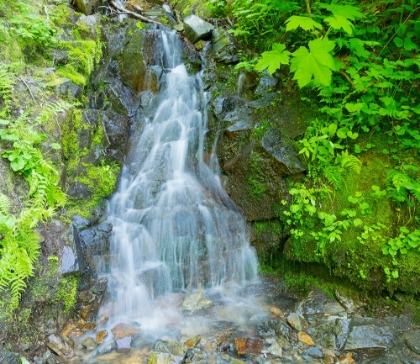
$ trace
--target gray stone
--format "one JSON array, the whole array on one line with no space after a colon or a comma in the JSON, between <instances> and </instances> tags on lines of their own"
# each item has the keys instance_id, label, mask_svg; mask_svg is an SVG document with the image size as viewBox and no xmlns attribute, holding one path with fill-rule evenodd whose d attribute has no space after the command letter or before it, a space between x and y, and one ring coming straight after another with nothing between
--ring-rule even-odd
<instances>
[{"instance_id":1,"label":"gray stone","mask_svg":"<svg viewBox=\"0 0 420 364\"><path fill-rule=\"evenodd\" d=\"M276 341L269 347L267 352L272 355L276 357L282 357L283 353L283 349Z\"/></svg>"},{"instance_id":2,"label":"gray stone","mask_svg":"<svg viewBox=\"0 0 420 364\"><path fill-rule=\"evenodd\" d=\"M313 295L309 297L305 300L300 303L296 312L300 315L305 317L306 319L311 316L320 316L324 317L325 315L332 316L341 315L345 311L343 307L335 300L331 299L326 293L320 291L316 291Z\"/></svg>"},{"instance_id":3,"label":"gray stone","mask_svg":"<svg viewBox=\"0 0 420 364\"><path fill-rule=\"evenodd\" d=\"M86 15L90 15L94 13L96 9L100 6L100 0L75 0L75 4L78 10Z\"/></svg>"},{"instance_id":4,"label":"gray stone","mask_svg":"<svg viewBox=\"0 0 420 364\"><path fill-rule=\"evenodd\" d=\"M98 17L93 15L82 15L78 20L76 24L78 28L78 30L80 34L83 39L90 39L96 41L98 35L96 29L98 25L99 21Z\"/></svg>"},{"instance_id":5,"label":"gray stone","mask_svg":"<svg viewBox=\"0 0 420 364\"><path fill-rule=\"evenodd\" d=\"M200 40L207 39L209 38L214 28L214 26L195 15L191 15L184 19L184 28L186 37L193 43L195 43Z\"/></svg>"},{"instance_id":6,"label":"gray stone","mask_svg":"<svg viewBox=\"0 0 420 364\"><path fill-rule=\"evenodd\" d=\"M20 361L16 358L12 352L8 351L0 351L0 363L5 364L20 364Z\"/></svg>"},{"instance_id":7,"label":"gray stone","mask_svg":"<svg viewBox=\"0 0 420 364\"><path fill-rule=\"evenodd\" d=\"M81 344L86 350L91 351L95 349L97 345L96 341L91 337L88 337L84 339Z\"/></svg>"},{"instance_id":8,"label":"gray stone","mask_svg":"<svg viewBox=\"0 0 420 364\"><path fill-rule=\"evenodd\" d=\"M213 303L212 301L205 298L202 291L198 291L185 298L182 308L185 313L189 314L193 314L200 311L213 307Z\"/></svg>"},{"instance_id":9,"label":"gray stone","mask_svg":"<svg viewBox=\"0 0 420 364\"><path fill-rule=\"evenodd\" d=\"M223 62L229 64L233 63L237 63L239 60L238 50L233 40L233 37L222 28L219 27L212 31L212 36L211 47L209 53L209 57L213 58L219 62Z\"/></svg>"},{"instance_id":10,"label":"gray stone","mask_svg":"<svg viewBox=\"0 0 420 364\"><path fill-rule=\"evenodd\" d=\"M420 329L415 329L407 332L403 335L406 344L409 349L417 354L420 354Z\"/></svg>"},{"instance_id":11,"label":"gray stone","mask_svg":"<svg viewBox=\"0 0 420 364\"><path fill-rule=\"evenodd\" d=\"M85 185L79 182L74 182L69 186L68 195L69 195L77 199L88 199L91 197L92 193L89 188Z\"/></svg>"},{"instance_id":12,"label":"gray stone","mask_svg":"<svg viewBox=\"0 0 420 364\"><path fill-rule=\"evenodd\" d=\"M387 326L381 327L380 327L373 324L369 325L353 326L350 330L344 349L350 351L357 350L357 351L370 353L389 349L395 340L394 335L391 329Z\"/></svg>"},{"instance_id":13,"label":"gray stone","mask_svg":"<svg viewBox=\"0 0 420 364\"><path fill-rule=\"evenodd\" d=\"M56 354L60 357L64 358L68 358L72 357L74 353L72 348L64 342L61 338L53 334L48 337L48 339L47 346Z\"/></svg>"},{"instance_id":14,"label":"gray stone","mask_svg":"<svg viewBox=\"0 0 420 364\"><path fill-rule=\"evenodd\" d=\"M363 364L396 364L411 363L411 361L403 361L400 356L389 354L383 354L363 361Z\"/></svg>"},{"instance_id":15,"label":"gray stone","mask_svg":"<svg viewBox=\"0 0 420 364\"><path fill-rule=\"evenodd\" d=\"M157 341L156 341L153 347L152 351L162 353L166 353L171 354L175 356L182 357L184 357L188 348L186 345L180 343L169 341L163 340L159 340Z\"/></svg>"},{"instance_id":16,"label":"gray stone","mask_svg":"<svg viewBox=\"0 0 420 364\"><path fill-rule=\"evenodd\" d=\"M132 339L131 336L127 336L120 339L116 340L116 351L120 353L125 353L130 351L131 347L131 343Z\"/></svg>"},{"instance_id":17,"label":"gray stone","mask_svg":"<svg viewBox=\"0 0 420 364\"><path fill-rule=\"evenodd\" d=\"M290 145L291 141L288 142L281 134L278 129L269 129L264 135L262 141L262 145L265 150L269 153L279 162L285 165L288 170L290 174L295 174L300 173L306 170L299 158L297 152L291 144Z\"/></svg>"},{"instance_id":18,"label":"gray stone","mask_svg":"<svg viewBox=\"0 0 420 364\"><path fill-rule=\"evenodd\" d=\"M59 272L64 275L65 274L69 274L76 273L80 272L78 257L77 255L76 248L71 246L64 246L63 248L63 252L61 258L61 264L59 268Z\"/></svg>"},{"instance_id":19,"label":"gray stone","mask_svg":"<svg viewBox=\"0 0 420 364\"><path fill-rule=\"evenodd\" d=\"M165 353L150 352L148 356L147 361L148 364L181 364L181 363L183 359L182 357L177 357L171 354Z\"/></svg>"},{"instance_id":20,"label":"gray stone","mask_svg":"<svg viewBox=\"0 0 420 364\"><path fill-rule=\"evenodd\" d=\"M294 313L290 313L287 317L287 321L295 330L300 331L303 329L303 324L302 326L301 318L298 314Z\"/></svg>"},{"instance_id":21,"label":"gray stone","mask_svg":"<svg viewBox=\"0 0 420 364\"><path fill-rule=\"evenodd\" d=\"M323 353L322 352L319 348L315 347L312 347L308 349L306 353L312 357L317 358L321 358L323 357Z\"/></svg>"}]
</instances>

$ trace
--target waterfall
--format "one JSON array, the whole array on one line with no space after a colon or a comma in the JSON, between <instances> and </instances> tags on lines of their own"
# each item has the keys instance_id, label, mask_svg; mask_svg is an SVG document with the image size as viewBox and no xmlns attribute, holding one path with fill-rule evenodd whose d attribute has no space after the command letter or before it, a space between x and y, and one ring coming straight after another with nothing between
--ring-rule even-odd
<instances>
[{"instance_id":1,"label":"waterfall","mask_svg":"<svg viewBox=\"0 0 420 364\"><path fill-rule=\"evenodd\" d=\"M207 101L200 74L190 76L181 60L179 36L174 32L161 31L159 38L162 45L160 60L164 73L160 94L152 98L145 112L148 117L126 158L117 191L108 203L107 222L112 223L111 255L108 279L108 294L110 298L102 311L131 320L143 323L154 315L154 301L159 297L175 292L185 293L200 289L214 289L228 285L240 286L257 278L257 260L255 252L247 240L244 218L223 189L219 177L203 160L207 119L205 110Z\"/></svg>"}]
</instances>

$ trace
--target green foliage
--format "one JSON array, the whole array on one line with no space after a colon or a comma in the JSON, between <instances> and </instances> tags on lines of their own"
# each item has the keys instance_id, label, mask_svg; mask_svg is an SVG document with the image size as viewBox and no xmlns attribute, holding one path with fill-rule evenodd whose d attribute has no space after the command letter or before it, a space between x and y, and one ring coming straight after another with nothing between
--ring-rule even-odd
<instances>
[{"instance_id":1,"label":"green foliage","mask_svg":"<svg viewBox=\"0 0 420 364\"><path fill-rule=\"evenodd\" d=\"M0 63L0 118L4 118L9 113L11 104L12 93L12 89L15 82L15 78L13 73L9 69L8 65ZM6 122L0 119L1 125Z\"/></svg>"},{"instance_id":2,"label":"green foliage","mask_svg":"<svg viewBox=\"0 0 420 364\"><path fill-rule=\"evenodd\" d=\"M308 42L310 53L306 48L302 46L292 54L291 66L290 70L295 73L294 78L293 79L298 81L299 87L303 87L309 84L312 79L314 79L315 83L327 86L330 84L331 80L332 70L335 70L334 60L330 53L335 48L335 42L329 40L325 38L323 39L319 38Z\"/></svg>"},{"instance_id":3,"label":"green foliage","mask_svg":"<svg viewBox=\"0 0 420 364\"><path fill-rule=\"evenodd\" d=\"M274 43L272 47L272 51L268 51L263 53L261 58L255 66L254 69L261 71L267 69L270 74L272 74L278 69L279 69L281 64L285 65L289 64L290 52L284 49L287 47L283 44Z\"/></svg>"}]
</instances>

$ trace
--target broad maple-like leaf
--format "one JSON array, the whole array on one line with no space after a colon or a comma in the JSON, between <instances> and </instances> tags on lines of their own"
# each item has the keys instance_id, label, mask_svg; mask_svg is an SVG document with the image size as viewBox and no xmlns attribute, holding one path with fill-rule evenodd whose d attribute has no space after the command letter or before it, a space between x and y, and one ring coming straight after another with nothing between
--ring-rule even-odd
<instances>
[{"instance_id":1,"label":"broad maple-like leaf","mask_svg":"<svg viewBox=\"0 0 420 364\"><path fill-rule=\"evenodd\" d=\"M296 29L300 27L305 30L312 30L315 28L322 30L322 25L313 20L312 18L300 16L290 16L286 21L287 25L286 27L286 31L288 31Z\"/></svg>"},{"instance_id":2,"label":"broad maple-like leaf","mask_svg":"<svg viewBox=\"0 0 420 364\"><path fill-rule=\"evenodd\" d=\"M263 52L262 57L258 62L255 67L255 69L261 71L267 69L270 74L272 74L279 68L281 64L289 64L290 52L284 49L287 47L283 44L278 43L274 43L271 51Z\"/></svg>"},{"instance_id":3,"label":"broad maple-like leaf","mask_svg":"<svg viewBox=\"0 0 420 364\"><path fill-rule=\"evenodd\" d=\"M353 25L349 20L342 16L337 14L334 14L333 16L325 18L324 21L328 23L333 29L343 29L347 34L351 35L353 31Z\"/></svg>"},{"instance_id":4,"label":"broad maple-like leaf","mask_svg":"<svg viewBox=\"0 0 420 364\"><path fill-rule=\"evenodd\" d=\"M335 70L335 64L334 59L330 53L335 48L335 42L325 38L323 39L319 38L308 42L310 53L307 48L302 46L292 54L293 57L291 61L291 71L296 73L295 74L293 79L298 81L298 84L301 88L307 85L313 78L315 82L325 85L330 85L331 81L332 70Z\"/></svg>"},{"instance_id":5,"label":"broad maple-like leaf","mask_svg":"<svg viewBox=\"0 0 420 364\"><path fill-rule=\"evenodd\" d=\"M364 18L365 16L364 14L360 12L359 8L354 6L348 5L327 4L319 3L318 6L327 10L331 12L336 16L338 15L347 19L355 20Z\"/></svg>"}]
</instances>

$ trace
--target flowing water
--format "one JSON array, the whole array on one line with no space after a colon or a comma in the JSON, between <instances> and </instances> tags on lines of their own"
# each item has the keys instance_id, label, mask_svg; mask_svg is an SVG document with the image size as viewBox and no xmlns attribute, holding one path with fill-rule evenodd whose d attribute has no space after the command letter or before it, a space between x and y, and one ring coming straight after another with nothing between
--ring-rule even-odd
<instances>
[{"instance_id":1,"label":"flowing water","mask_svg":"<svg viewBox=\"0 0 420 364\"><path fill-rule=\"evenodd\" d=\"M154 339L181 327L193 327L191 334L205 330L196 318L184 317L178 301L197 291L203 290L205 296L211 298L215 304L213 320L217 320L218 311L222 310L225 315L245 323L255 311L251 296L242 294L245 286L258 281L256 253L248 243L244 218L223 189L219 177L204 161L204 140L207 129L205 108L207 101L200 74L190 76L181 60L179 38L175 32L163 32L158 36L161 47L159 58L165 74L160 94L151 98L145 114L149 116L135 139L126 159L117 191L109 202L107 221L112 224L111 257L108 279L108 300L100 310L99 317L106 315L110 317L108 328L122 322L139 323L143 335ZM239 306L249 317L237 315ZM212 155L212 168L217 170L217 163ZM201 319L210 319L207 313Z\"/></svg>"}]
</instances>

